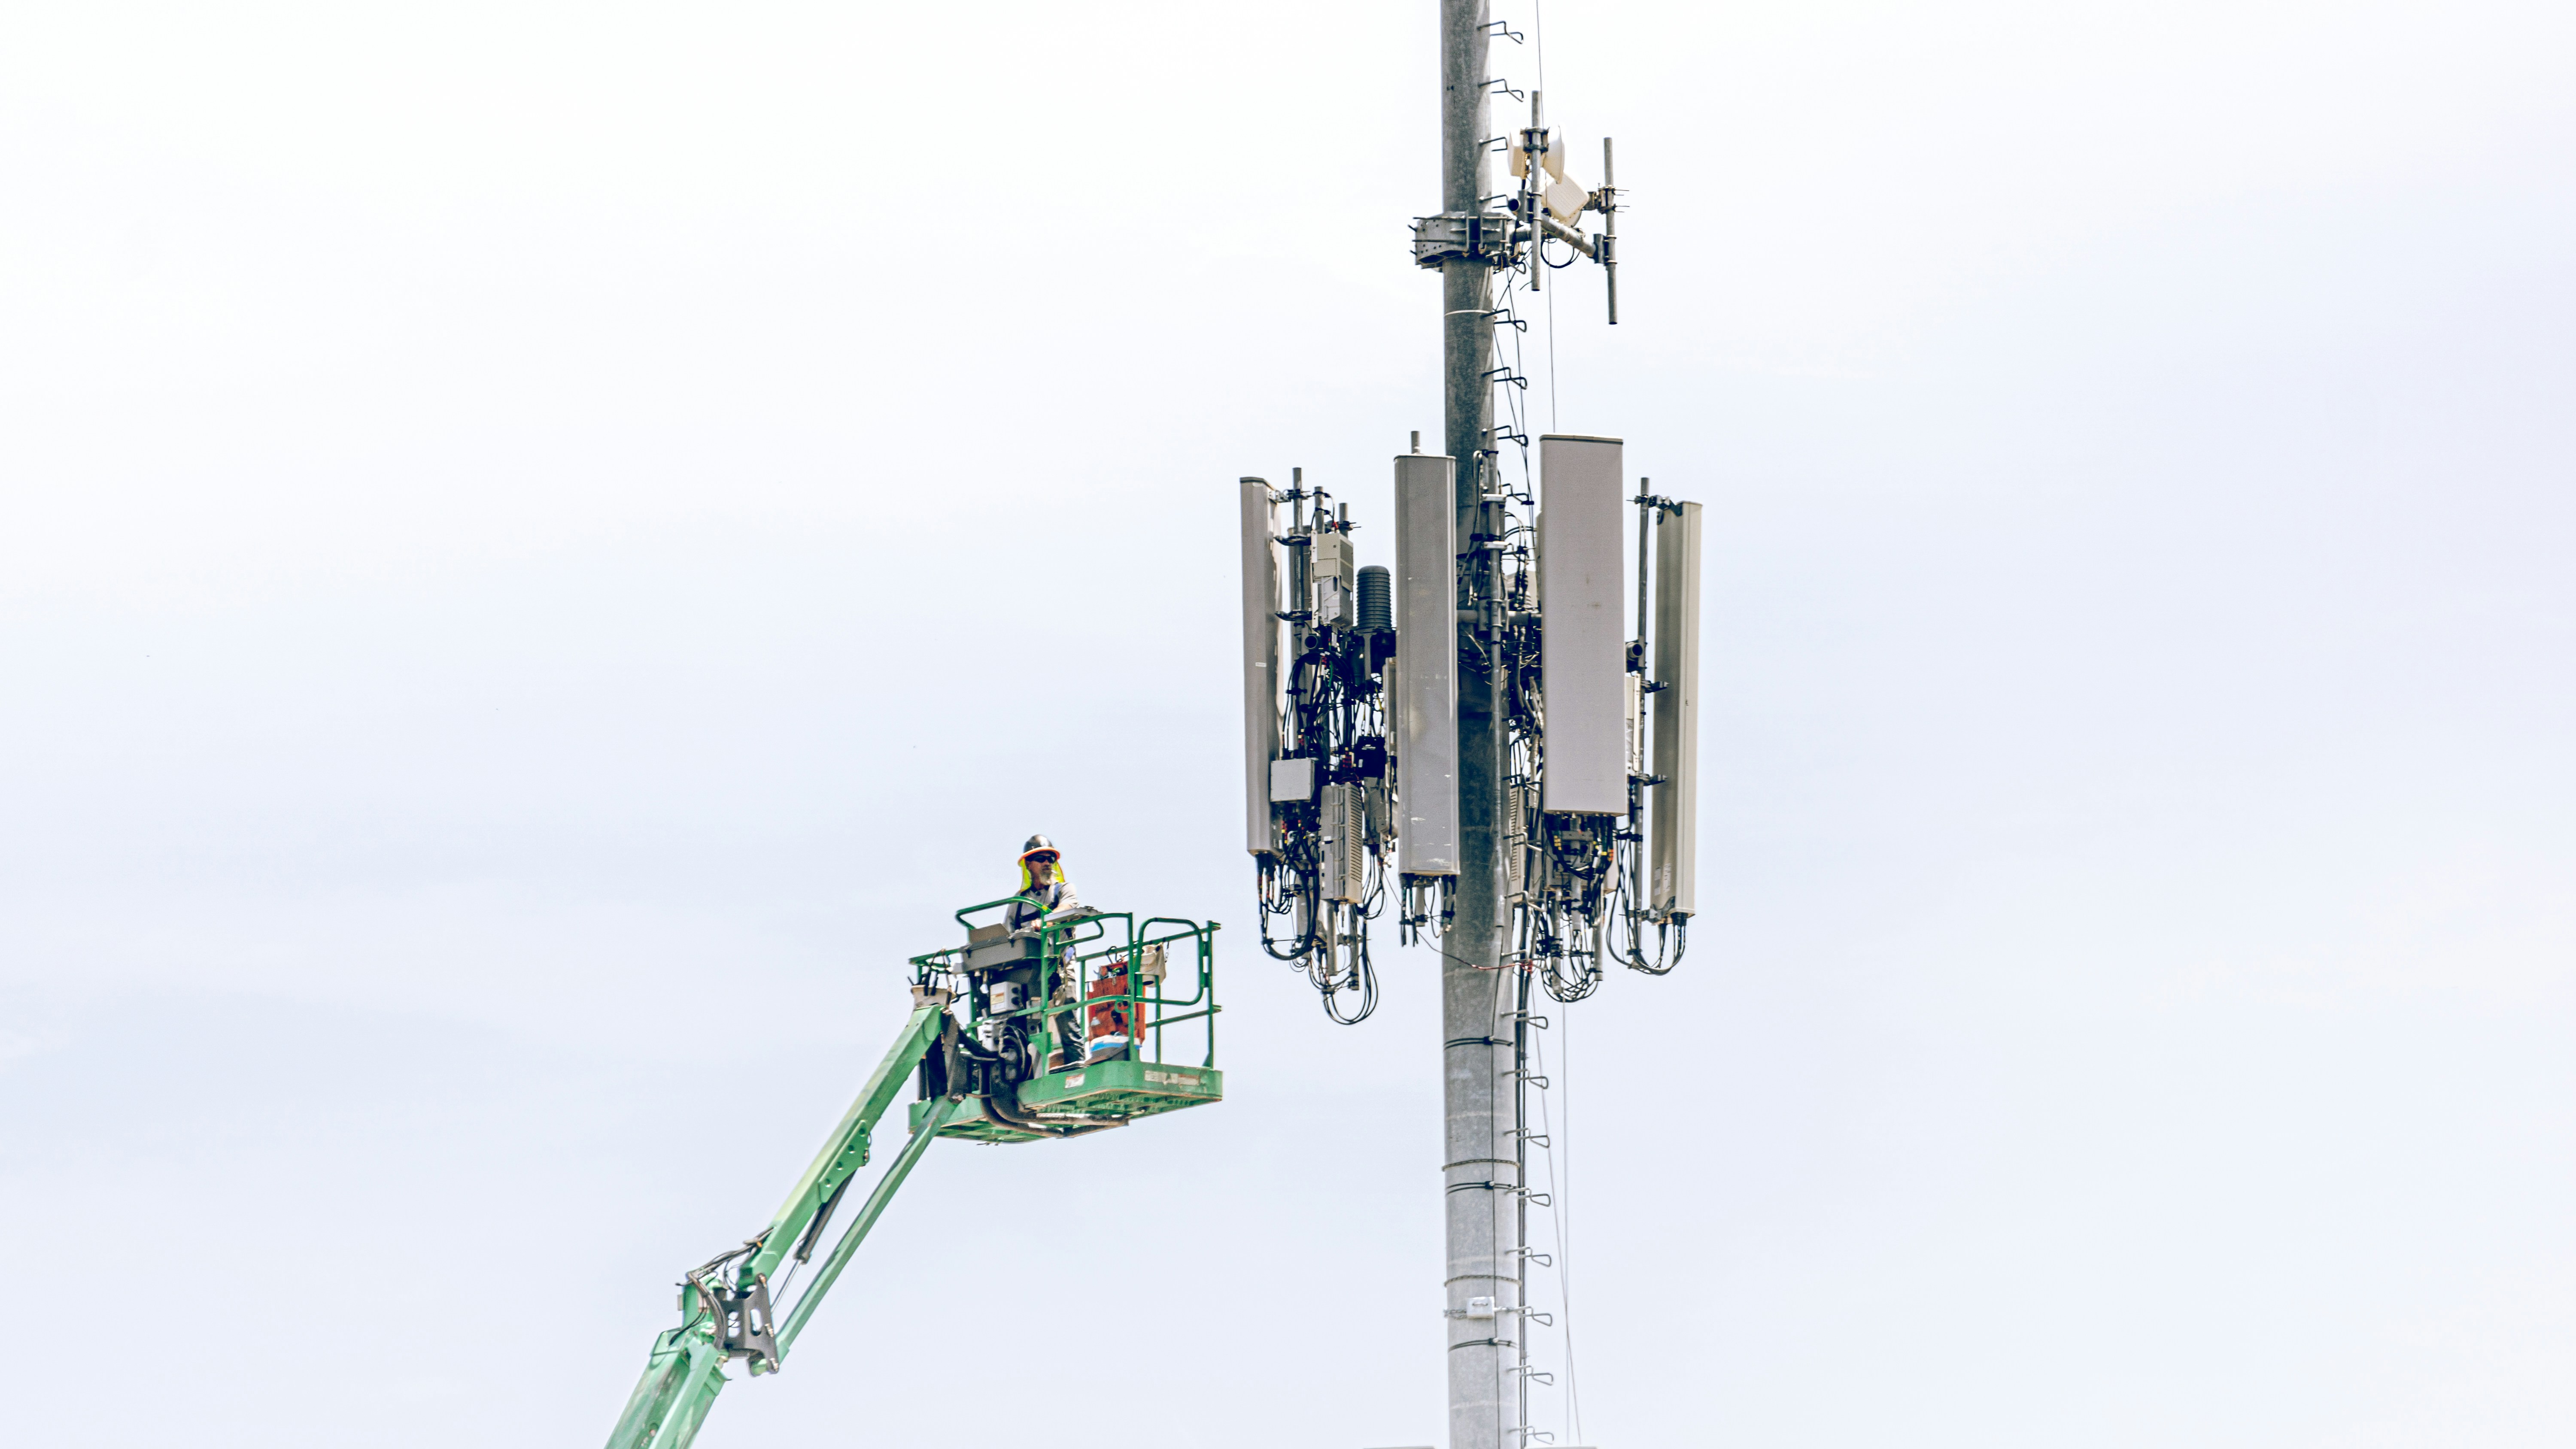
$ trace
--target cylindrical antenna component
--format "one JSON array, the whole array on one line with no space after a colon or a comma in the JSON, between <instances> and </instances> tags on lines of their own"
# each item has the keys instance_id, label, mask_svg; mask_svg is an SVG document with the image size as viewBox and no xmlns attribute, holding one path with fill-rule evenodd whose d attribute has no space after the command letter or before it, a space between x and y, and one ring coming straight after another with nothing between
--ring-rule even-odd
<instances>
[{"instance_id":1,"label":"cylindrical antenna component","mask_svg":"<svg viewBox=\"0 0 2576 1449\"><path fill-rule=\"evenodd\" d=\"M1245 764L1246 849L1254 854L1268 854L1275 848L1269 774L1280 747L1278 572L1272 531L1274 522L1271 490L1261 477L1240 479L1243 654L1243 721Z\"/></svg>"},{"instance_id":2,"label":"cylindrical antenna component","mask_svg":"<svg viewBox=\"0 0 2576 1449\"><path fill-rule=\"evenodd\" d=\"M1596 249L1597 259L1604 265L1608 307L1608 325L1618 325L1616 275L1616 220L1617 207L1611 138L1605 136L1603 143L1604 158L1602 195L1604 219L1604 229Z\"/></svg>"},{"instance_id":3,"label":"cylindrical antenna component","mask_svg":"<svg viewBox=\"0 0 2576 1449\"><path fill-rule=\"evenodd\" d=\"M1622 443L1617 439L1546 434L1540 439L1544 542L1538 558L1545 723L1542 807L1544 811L1624 815L1628 808L1625 632L1621 615Z\"/></svg>"},{"instance_id":4,"label":"cylindrical antenna component","mask_svg":"<svg viewBox=\"0 0 2576 1449\"><path fill-rule=\"evenodd\" d=\"M1535 295L1544 288L1546 267L1543 256L1544 227L1540 218L1543 213L1543 194L1546 183L1542 155L1531 155L1521 191L1521 220L1530 230L1529 289ZM1530 136L1543 138L1543 115L1542 92L1533 87L1530 99Z\"/></svg>"},{"instance_id":5,"label":"cylindrical antenna component","mask_svg":"<svg viewBox=\"0 0 2576 1449\"><path fill-rule=\"evenodd\" d=\"M1651 478L1639 479L1638 514L1636 598L1636 639L1641 641L1649 638L1649 597L1648 592L1650 573L1648 552L1652 521L1656 512L1651 489Z\"/></svg>"},{"instance_id":6,"label":"cylindrical antenna component","mask_svg":"<svg viewBox=\"0 0 2576 1449\"><path fill-rule=\"evenodd\" d=\"M1380 564L1360 567L1357 576L1357 599L1358 629L1371 633L1384 632L1394 627L1390 592L1391 582L1389 570Z\"/></svg>"},{"instance_id":7,"label":"cylindrical antenna component","mask_svg":"<svg viewBox=\"0 0 2576 1449\"><path fill-rule=\"evenodd\" d=\"M1407 875L1456 875L1459 868L1458 736L1454 673L1458 651L1457 632L1454 464L1449 456L1410 454L1395 459L1395 514L1396 566L1394 608L1397 643L1395 725L1399 799L1398 870Z\"/></svg>"},{"instance_id":8,"label":"cylindrical antenna component","mask_svg":"<svg viewBox=\"0 0 2576 1449\"><path fill-rule=\"evenodd\" d=\"M1701 504L1685 502L1659 520L1656 530L1656 572L1655 679L1661 687L1653 696L1653 774L1663 781L1649 791L1650 839L1648 907L1657 918L1687 917L1695 913L1695 865L1697 702L1699 663Z\"/></svg>"}]
</instances>

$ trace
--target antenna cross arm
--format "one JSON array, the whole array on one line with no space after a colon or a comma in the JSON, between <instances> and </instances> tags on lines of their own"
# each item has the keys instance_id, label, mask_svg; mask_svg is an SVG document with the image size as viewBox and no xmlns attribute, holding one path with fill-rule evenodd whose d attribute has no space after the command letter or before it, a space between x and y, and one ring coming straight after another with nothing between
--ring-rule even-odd
<instances>
[{"instance_id":1,"label":"antenna cross arm","mask_svg":"<svg viewBox=\"0 0 2576 1449\"><path fill-rule=\"evenodd\" d=\"M1542 213L1540 219L1548 235L1564 243L1585 256L1600 259L1597 255L1594 240Z\"/></svg>"}]
</instances>

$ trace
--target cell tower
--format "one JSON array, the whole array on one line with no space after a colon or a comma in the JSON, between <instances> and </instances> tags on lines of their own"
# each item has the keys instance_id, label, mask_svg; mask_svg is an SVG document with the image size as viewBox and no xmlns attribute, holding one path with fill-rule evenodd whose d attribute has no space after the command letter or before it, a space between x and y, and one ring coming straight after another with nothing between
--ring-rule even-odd
<instances>
[{"instance_id":1,"label":"cell tower","mask_svg":"<svg viewBox=\"0 0 2576 1449\"><path fill-rule=\"evenodd\" d=\"M1627 486L1621 439L1557 434L1530 439L1519 402L1528 382L1497 360L1497 336L1527 329L1514 303L1581 258L1600 265L1615 326L1618 197L1606 138L1597 190L1574 181L1533 88L1526 127L1497 136L1488 119L1493 94L1524 95L1488 72L1490 42L1521 39L1476 0L1442 0L1442 211L1413 222L1414 262L1442 275L1445 452L1394 458L1394 567L1357 566L1347 508L1296 470L1287 489L1242 478L1246 843L1257 864L1264 949L1305 971L1337 1022L1365 1019L1378 997L1368 929L1393 905L1404 938L1437 945L1441 962L1449 1449L1524 1449L1531 1441L1527 1217L1545 1198L1528 1185L1532 1034L1548 1027L1534 1005L1590 996L1613 963L1660 976L1682 960L1693 904L1701 507ZM1622 509L1638 517L1633 633L1628 628ZM1507 157L1512 186L1490 190L1495 155Z\"/></svg>"}]
</instances>

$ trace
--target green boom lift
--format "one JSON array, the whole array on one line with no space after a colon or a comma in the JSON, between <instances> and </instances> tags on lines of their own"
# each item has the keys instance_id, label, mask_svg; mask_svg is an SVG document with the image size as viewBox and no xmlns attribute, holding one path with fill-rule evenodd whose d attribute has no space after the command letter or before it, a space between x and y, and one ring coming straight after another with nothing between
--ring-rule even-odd
<instances>
[{"instance_id":1,"label":"green boom lift","mask_svg":"<svg viewBox=\"0 0 2576 1449\"><path fill-rule=\"evenodd\" d=\"M998 1144L1082 1135L1222 1098L1222 1079L1214 1063L1213 938L1219 924L1068 907L1017 931L973 919L1010 905L1010 897L959 910L967 943L913 958L912 1011L900 1033L769 1224L756 1235L688 1273L679 1287L680 1324L658 1336L607 1449L687 1449L726 1381L725 1365L743 1358L753 1376L777 1372L810 1317L931 1142L939 1136ZM870 1161L870 1132L909 1080L915 1089L906 1140L794 1299L786 1296L799 1270L807 1267L859 1169ZM1167 1054L1167 1034L1181 1038L1168 1045L1196 1058L1184 1063Z\"/></svg>"}]
</instances>

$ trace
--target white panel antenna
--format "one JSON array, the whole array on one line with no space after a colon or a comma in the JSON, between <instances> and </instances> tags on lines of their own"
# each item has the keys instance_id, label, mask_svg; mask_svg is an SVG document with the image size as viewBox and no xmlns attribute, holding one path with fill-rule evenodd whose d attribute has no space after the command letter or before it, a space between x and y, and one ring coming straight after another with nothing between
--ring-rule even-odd
<instances>
[{"instance_id":1,"label":"white panel antenna","mask_svg":"<svg viewBox=\"0 0 2576 1449\"><path fill-rule=\"evenodd\" d=\"M1548 812L1623 815L1628 812L1626 642L1621 606L1625 573L1622 556L1622 444L1616 439L1550 435L1540 438L1544 543L1539 557L1540 647L1545 718L1542 808Z\"/></svg>"},{"instance_id":2,"label":"white panel antenna","mask_svg":"<svg viewBox=\"0 0 2576 1449\"><path fill-rule=\"evenodd\" d=\"M1659 517L1655 532L1655 611L1652 775L1659 781L1649 791L1651 830L1648 911L1658 921L1695 915L1697 760L1700 609L1701 504L1683 501Z\"/></svg>"},{"instance_id":3,"label":"white panel antenna","mask_svg":"<svg viewBox=\"0 0 2576 1449\"><path fill-rule=\"evenodd\" d=\"M1455 876L1459 867L1456 699L1454 673L1457 652L1454 460L1442 455L1408 454L1395 458L1396 632L1397 636L1395 730L1401 825L1398 837L1398 868L1406 876Z\"/></svg>"},{"instance_id":4,"label":"white panel antenna","mask_svg":"<svg viewBox=\"0 0 2576 1449\"><path fill-rule=\"evenodd\" d=\"M1243 725L1245 764L1245 848L1254 855L1269 855L1275 844L1270 788L1270 763L1280 755L1280 717L1278 577L1271 489L1261 477L1240 479L1243 640Z\"/></svg>"}]
</instances>

